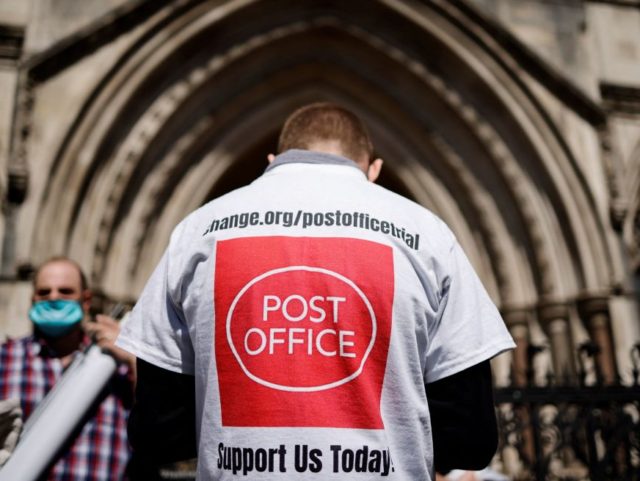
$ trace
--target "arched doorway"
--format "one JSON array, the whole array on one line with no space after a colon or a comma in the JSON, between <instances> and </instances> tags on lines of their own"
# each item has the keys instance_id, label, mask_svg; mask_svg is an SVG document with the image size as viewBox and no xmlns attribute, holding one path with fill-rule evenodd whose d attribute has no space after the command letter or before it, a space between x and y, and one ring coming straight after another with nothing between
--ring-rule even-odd
<instances>
[{"instance_id":1,"label":"arched doorway","mask_svg":"<svg viewBox=\"0 0 640 481\"><path fill-rule=\"evenodd\" d=\"M161 21L146 26L146 31L116 62L87 100L56 157L38 205L42 217L33 227L32 258L37 261L54 252L73 252L108 299L133 302L165 247L172 228L190 211L260 173L285 115L303 103L323 99L338 101L361 115L370 127L379 154L386 160L383 183L435 211L452 227L525 350L530 340L552 344L555 371L560 375L575 373L574 343L593 334L583 327L576 308L578 301L607 298L619 253L609 248L602 217L581 168L539 99L507 52L482 30L468 10L441 0L411 6L404 2L367 1L269 2L255 0L232 2L200 1L185 4Z\"/></svg>"},{"instance_id":2,"label":"arched doorway","mask_svg":"<svg viewBox=\"0 0 640 481\"><path fill-rule=\"evenodd\" d=\"M56 141L39 143L37 128L30 163L45 173L32 176L29 196L15 205L19 257L35 264L54 254L66 253L79 260L106 302L133 303L166 245L172 228L194 208L254 179L264 169L266 154L274 150L278 130L286 115L302 103L333 99L358 113L370 127L378 154L386 160L381 183L433 210L452 227L500 309L518 344L512 359L499 359L498 383L519 386L531 382L539 386L578 379L580 344L608 382L632 371L628 355L639 336L635 301L623 291L629 280L622 242L636 258L634 215L629 215L619 237L608 220L606 154L582 157L584 151L600 149L598 134L605 117L535 60L512 49L515 40L485 19L467 1L433 0L410 2L405 0L299 1L289 0L161 0L136 3L127 16L99 26L104 38L83 37L89 52L79 53L71 43L62 54L26 66L26 77L44 84L27 89L26 104L48 87L41 73L53 68L49 85L61 80L60 70L81 84L92 64L85 57L112 39L95 87L80 96L78 113ZM120 38L107 33L121 27ZM625 308L611 315L616 302ZM60 147L44 153L42 145Z\"/></svg>"}]
</instances>

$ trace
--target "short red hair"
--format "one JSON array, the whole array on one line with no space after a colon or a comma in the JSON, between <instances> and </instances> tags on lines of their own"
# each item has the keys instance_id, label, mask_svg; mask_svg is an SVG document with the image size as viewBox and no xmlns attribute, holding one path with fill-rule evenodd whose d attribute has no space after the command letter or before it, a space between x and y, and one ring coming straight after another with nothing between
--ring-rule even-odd
<instances>
[{"instance_id":1,"label":"short red hair","mask_svg":"<svg viewBox=\"0 0 640 481\"><path fill-rule=\"evenodd\" d=\"M352 112L338 105L327 102L320 102L303 106L291 114L285 122L279 137L278 148L278 154L290 149L301 149L308 150L314 143L329 141L337 142L344 156L357 162L365 159L370 162L373 154L373 146L366 128L362 121Z\"/></svg>"}]
</instances>

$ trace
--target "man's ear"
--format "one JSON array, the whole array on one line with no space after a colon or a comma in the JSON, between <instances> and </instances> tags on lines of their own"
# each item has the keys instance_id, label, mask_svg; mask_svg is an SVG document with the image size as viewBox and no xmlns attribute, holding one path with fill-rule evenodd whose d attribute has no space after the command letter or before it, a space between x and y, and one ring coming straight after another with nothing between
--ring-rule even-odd
<instances>
[{"instance_id":1,"label":"man's ear","mask_svg":"<svg viewBox=\"0 0 640 481\"><path fill-rule=\"evenodd\" d=\"M369 164L369 165L366 173L367 177L370 182L375 182L379 176L383 163L383 159L378 158Z\"/></svg>"},{"instance_id":2,"label":"man's ear","mask_svg":"<svg viewBox=\"0 0 640 481\"><path fill-rule=\"evenodd\" d=\"M274 161L275 157L275 155L273 154L268 154L267 159L268 159L268 163L270 164Z\"/></svg>"},{"instance_id":3,"label":"man's ear","mask_svg":"<svg viewBox=\"0 0 640 481\"><path fill-rule=\"evenodd\" d=\"M92 295L91 291L88 289L86 289L82 291L81 298L81 303L83 310L85 313L89 313L91 305Z\"/></svg>"}]
</instances>

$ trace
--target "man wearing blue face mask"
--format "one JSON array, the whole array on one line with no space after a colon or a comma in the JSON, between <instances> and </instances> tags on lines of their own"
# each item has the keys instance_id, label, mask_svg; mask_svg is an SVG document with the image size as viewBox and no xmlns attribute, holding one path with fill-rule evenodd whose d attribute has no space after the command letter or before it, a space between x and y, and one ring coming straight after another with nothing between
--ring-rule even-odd
<instances>
[{"instance_id":1,"label":"man wearing blue face mask","mask_svg":"<svg viewBox=\"0 0 640 481\"><path fill-rule=\"evenodd\" d=\"M79 324L84 317L84 313L79 301L66 299L56 299L54 300L44 300L35 302L29 312L29 316L37 329L44 335L53 339L61 338L67 333L73 330L75 326Z\"/></svg>"},{"instance_id":2,"label":"man wearing blue face mask","mask_svg":"<svg viewBox=\"0 0 640 481\"><path fill-rule=\"evenodd\" d=\"M33 323L34 334L25 338L8 341L0 347L0 399L19 398L25 420L60 378L77 353L86 348L92 340L120 361L119 369L86 417L85 423L78 427L46 475L45 480L123 480L130 454L126 434L126 425L132 392L135 358L113 345L119 331L119 324L108 316L98 315L93 323L85 319L89 311L91 296L85 277L78 265L68 258L56 257L46 262L38 269L34 278L34 290L29 317Z\"/></svg>"}]
</instances>

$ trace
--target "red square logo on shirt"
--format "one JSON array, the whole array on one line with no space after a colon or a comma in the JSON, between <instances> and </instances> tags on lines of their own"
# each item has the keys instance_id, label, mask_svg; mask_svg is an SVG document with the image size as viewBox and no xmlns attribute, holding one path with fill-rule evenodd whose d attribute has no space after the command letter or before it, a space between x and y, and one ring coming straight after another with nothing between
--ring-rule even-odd
<instances>
[{"instance_id":1,"label":"red square logo on shirt","mask_svg":"<svg viewBox=\"0 0 640 481\"><path fill-rule=\"evenodd\" d=\"M381 429L380 401L389 345L394 287L393 254L391 247L370 241L346 238L272 237L251 237L217 242L214 287L215 319L215 352L223 426L298 427L333 427Z\"/></svg>"}]
</instances>

